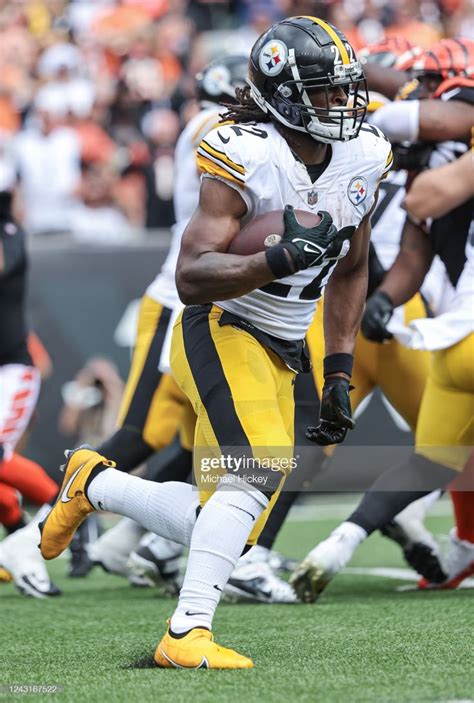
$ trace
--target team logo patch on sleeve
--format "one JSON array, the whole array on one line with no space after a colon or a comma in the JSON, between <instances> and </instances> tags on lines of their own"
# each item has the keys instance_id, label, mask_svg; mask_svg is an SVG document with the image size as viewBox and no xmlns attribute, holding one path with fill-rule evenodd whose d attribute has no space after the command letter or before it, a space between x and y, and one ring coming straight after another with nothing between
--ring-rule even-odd
<instances>
[{"instance_id":1,"label":"team logo patch on sleeve","mask_svg":"<svg viewBox=\"0 0 474 703\"><path fill-rule=\"evenodd\" d=\"M356 176L350 181L347 192L348 197L351 202L352 203L357 206L362 203L365 199L367 195L368 184L367 179L361 176Z\"/></svg>"},{"instance_id":2,"label":"team logo patch on sleeve","mask_svg":"<svg viewBox=\"0 0 474 703\"><path fill-rule=\"evenodd\" d=\"M288 56L288 50L285 44L278 40L271 40L265 44L260 53L259 60L260 68L265 75L270 76L278 75L283 69Z\"/></svg>"}]
</instances>

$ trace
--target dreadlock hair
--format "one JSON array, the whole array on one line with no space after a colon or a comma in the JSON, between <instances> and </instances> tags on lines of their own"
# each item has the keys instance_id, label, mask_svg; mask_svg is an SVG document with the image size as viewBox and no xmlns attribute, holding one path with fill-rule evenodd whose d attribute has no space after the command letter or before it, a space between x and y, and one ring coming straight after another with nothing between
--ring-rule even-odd
<instances>
[{"instance_id":1,"label":"dreadlock hair","mask_svg":"<svg viewBox=\"0 0 474 703\"><path fill-rule=\"evenodd\" d=\"M236 98L236 102L232 104L224 104L228 111L220 115L223 121L233 121L237 123L264 122L271 122L271 116L263 111L256 103L251 96L250 87L246 86L243 87L237 87L235 91Z\"/></svg>"}]
</instances>

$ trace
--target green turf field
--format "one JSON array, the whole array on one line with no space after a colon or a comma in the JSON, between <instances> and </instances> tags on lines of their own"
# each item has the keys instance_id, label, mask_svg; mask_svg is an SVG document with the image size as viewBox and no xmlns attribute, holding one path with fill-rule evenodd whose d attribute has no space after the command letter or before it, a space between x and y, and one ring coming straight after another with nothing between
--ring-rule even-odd
<instances>
[{"instance_id":1,"label":"green turf field","mask_svg":"<svg viewBox=\"0 0 474 703\"><path fill-rule=\"evenodd\" d=\"M395 589L404 582L372 576L345 574L332 583L317 605L276 606L256 605L221 605L215 620L216 639L224 645L231 646L254 659L256 669L238 672L160 670L149 666L150 658L173 609L173 601L158 597L150 590L131 589L123 580L96 571L88 579L75 581L64 578L66 562L57 560L50 571L65 593L61 599L46 602L20 597L11 585L0 585L0 687L15 683L63 686L63 692L51 697L59 702L171 702L253 703L306 701L316 703L433 703L474 700L474 590L430 593L398 593ZM289 554L302 556L339 521L336 517L315 522L293 521L284 528L278 547ZM377 535L361 547L351 566L404 567L397 548ZM447 532L453 521L447 517L433 517L428 523L435 533ZM28 697L43 700L49 697L32 694ZM0 700L15 697L0 693Z\"/></svg>"}]
</instances>

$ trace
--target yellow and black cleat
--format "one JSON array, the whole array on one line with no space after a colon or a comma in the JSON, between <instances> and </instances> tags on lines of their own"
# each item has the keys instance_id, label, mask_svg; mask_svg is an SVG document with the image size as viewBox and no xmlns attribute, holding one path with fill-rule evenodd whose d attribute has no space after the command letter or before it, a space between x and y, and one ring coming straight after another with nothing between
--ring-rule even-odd
<instances>
[{"instance_id":1,"label":"yellow and black cleat","mask_svg":"<svg viewBox=\"0 0 474 703\"><path fill-rule=\"evenodd\" d=\"M182 637L177 638L171 636L168 629L157 648L154 657L155 664L163 668L186 669L248 669L254 666L252 660L239 654L233 650L219 646L214 642L212 633L208 630L203 628L194 628Z\"/></svg>"},{"instance_id":2,"label":"yellow and black cleat","mask_svg":"<svg viewBox=\"0 0 474 703\"><path fill-rule=\"evenodd\" d=\"M85 447L80 447L76 450L64 452L68 460L63 468L65 474L59 495L54 506L44 521L39 524L41 534L40 549L43 558L47 560L53 559L63 552L69 545L76 530L87 516L95 510L86 496L85 485L93 470L99 465L110 468L115 468L116 464L93 450Z\"/></svg>"}]
</instances>

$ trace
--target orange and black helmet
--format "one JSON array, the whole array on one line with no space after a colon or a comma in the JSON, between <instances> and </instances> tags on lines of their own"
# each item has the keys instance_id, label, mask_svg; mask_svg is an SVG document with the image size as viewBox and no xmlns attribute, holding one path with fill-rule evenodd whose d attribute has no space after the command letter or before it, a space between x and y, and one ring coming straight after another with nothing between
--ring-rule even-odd
<instances>
[{"instance_id":1,"label":"orange and black helmet","mask_svg":"<svg viewBox=\"0 0 474 703\"><path fill-rule=\"evenodd\" d=\"M369 45L359 52L359 58L362 64L369 63L375 63L383 67L394 68L404 71L408 71L412 66L415 60L422 54L422 50L403 37L387 36L378 42Z\"/></svg>"},{"instance_id":2,"label":"orange and black helmet","mask_svg":"<svg viewBox=\"0 0 474 703\"><path fill-rule=\"evenodd\" d=\"M428 77L439 78L440 81L432 97L438 97L450 89L461 86L474 87L474 41L466 38L451 38L441 40L430 49L425 51L415 62L413 66L413 74L419 78Z\"/></svg>"}]
</instances>

